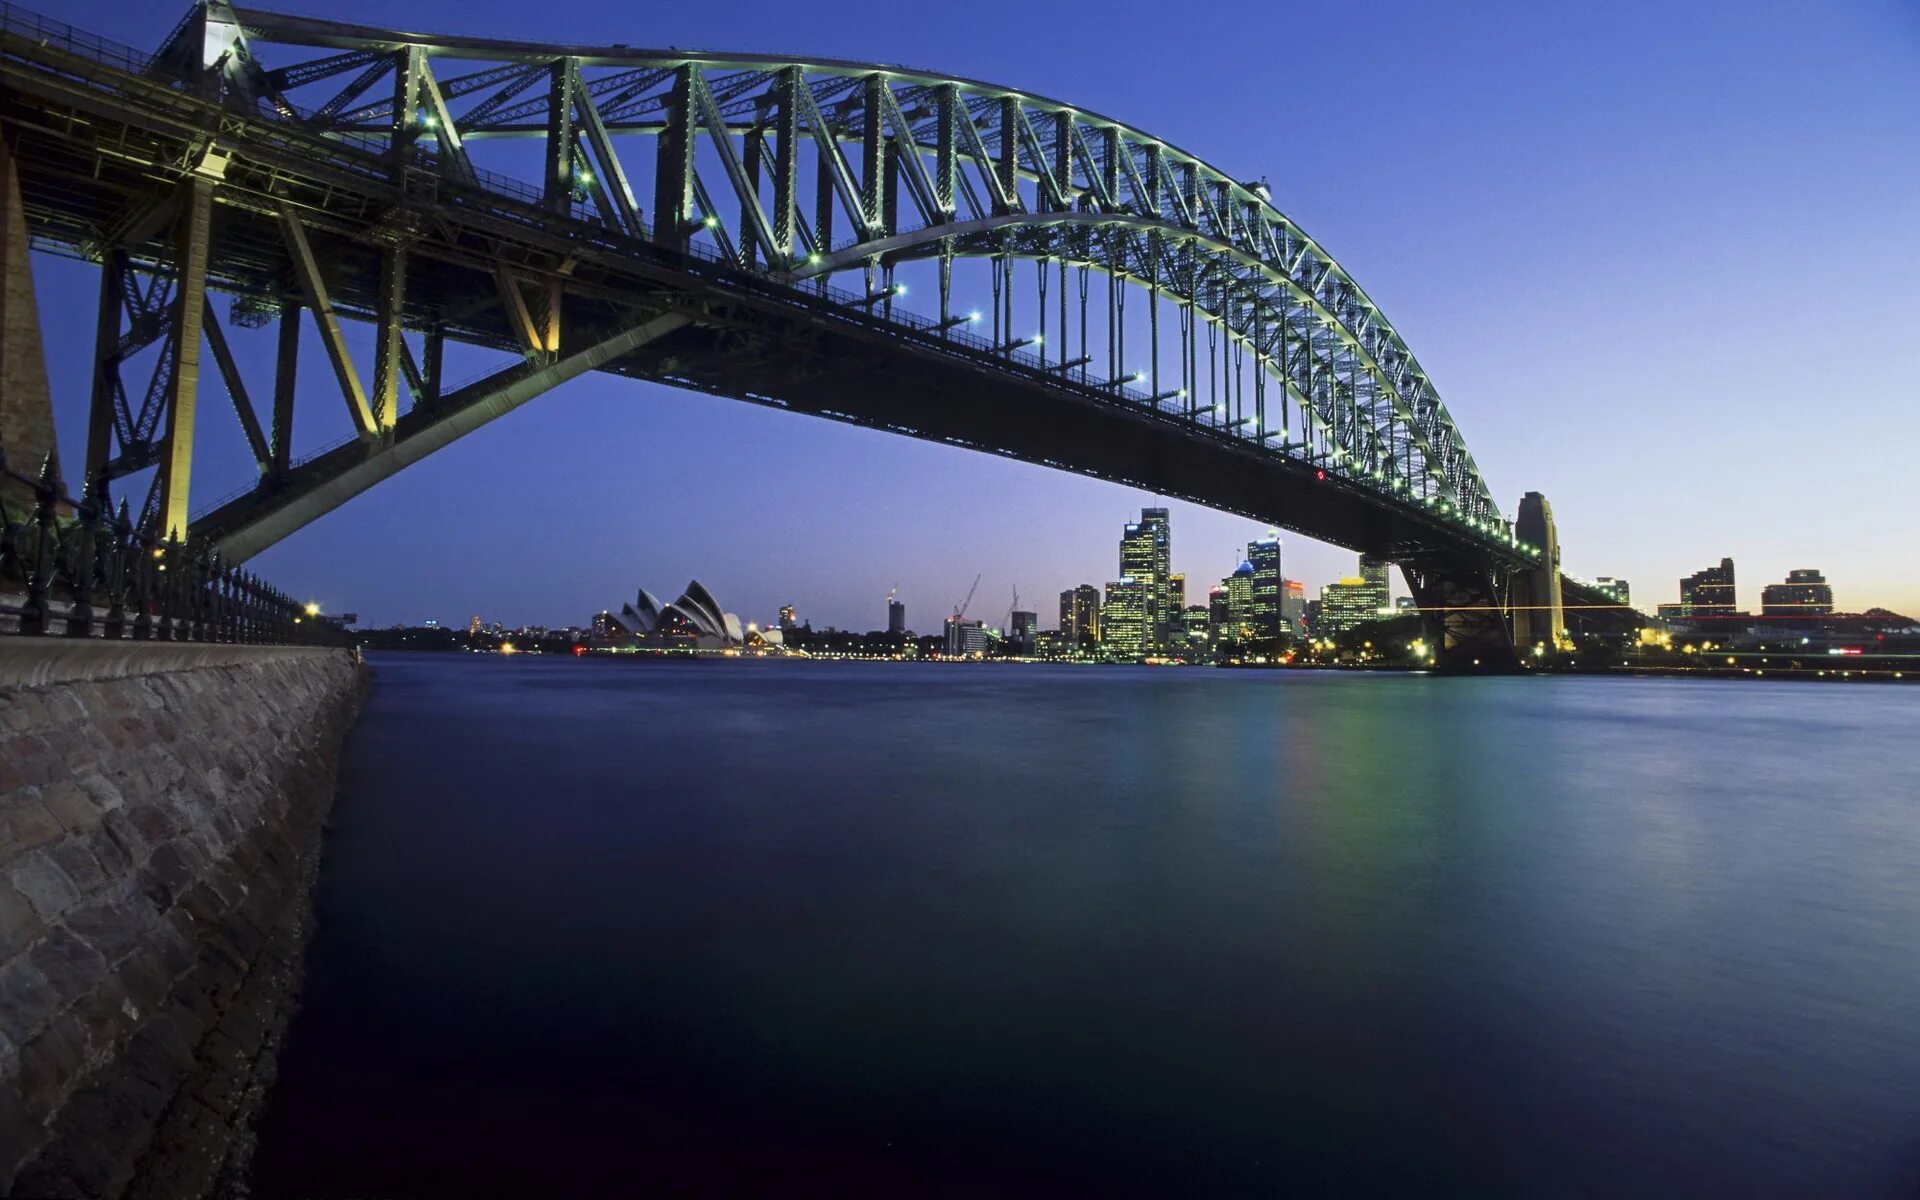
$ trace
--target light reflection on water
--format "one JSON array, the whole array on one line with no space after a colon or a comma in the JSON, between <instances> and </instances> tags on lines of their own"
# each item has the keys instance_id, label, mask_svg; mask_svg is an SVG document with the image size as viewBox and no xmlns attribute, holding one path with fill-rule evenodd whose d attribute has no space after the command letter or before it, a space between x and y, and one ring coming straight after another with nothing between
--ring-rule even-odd
<instances>
[{"instance_id":1,"label":"light reflection on water","mask_svg":"<svg viewBox=\"0 0 1920 1200\"><path fill-rule=\"evenodd\" d=\"M1920 690L1783 683L1605 679L1460 680L1297 673L728 662L683 665L389 656L349 751L323 872L306 1007L292 1030L256 1167L261 1195L502 1194L529 1189L1113 1194L1378 1189L1503 1193L1911 1194L1920 1183Z\"/></svg>"}]
</instances>

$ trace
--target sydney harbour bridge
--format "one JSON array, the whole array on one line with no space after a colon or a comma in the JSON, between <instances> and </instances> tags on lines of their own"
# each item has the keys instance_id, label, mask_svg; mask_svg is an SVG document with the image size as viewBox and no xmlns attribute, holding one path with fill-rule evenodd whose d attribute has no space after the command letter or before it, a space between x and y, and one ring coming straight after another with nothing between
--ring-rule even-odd
<instances>
[{"instance_id":1,"label":"sydney harbour bridge","mask_svg":"<svg viewBox=\"0 0 1920 1200\"><path fill-rule=\"evenodd\" d=\"M1399 564L1448 664L1498 667L1571 626L1639 625L1639 615L1560 573L1551 517L1537 498L1504 516L1450 409L1394 327L1333 257L1280 211L1269 188L1134 127L1028 92L884 64L607 46L560 46L393 31L204 2L154 52L133 49L26 10L0 5L0 154L4 154L5 335L0 449L14 465L33 462L53 444L39 336L51 321L94 323L84 482L90 497L129 496L147 529L197 538L240 562L473 429L588 371L608 372L1016 458L1242 514ZM205 374L217 380L248 449L254 483L217 503L191 491ZM98 309L80 314L35 311L27 247L98 264ZM329 445L294 455L295 411L338 424ZM465 383L447 382L449 350L491 364ZM272 370L250 378L240 340L271 344ZM299 358L324 355L329 387L302 384Z\"/></svg>"}]
</instances>

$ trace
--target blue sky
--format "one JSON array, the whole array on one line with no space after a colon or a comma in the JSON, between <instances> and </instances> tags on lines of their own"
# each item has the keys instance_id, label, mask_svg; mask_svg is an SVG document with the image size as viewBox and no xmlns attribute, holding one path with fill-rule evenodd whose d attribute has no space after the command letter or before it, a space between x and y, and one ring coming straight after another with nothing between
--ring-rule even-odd
<instances>
[{"instance_id":1,"label":"blue sky","mask_svg":"<svg viewBox=\"0 0 1920 1200\"><path fill-rule=\"evenodd\" d=\"M1745 605L1793 566L1824 568L1842 605L1920 611L1920 491L1911 468L1920 368L1920 6L1901 3L1214 4L1184 20L1173 9L982 2L910 16L897 3L659 5L580 0L564 5L314 0L280 7L354 21L511 38L742 50L892 61L1006 84L1128 121L1246 178L1267 177L1278 203L1361 281L1424 362L1508 513L1527 489L1551 498L1570 572L1628 577L1642 605L1675 598L1677 577L1733 555ZM973 616L1004 617L1013 587L1049 621L1059 589L1112 577L1120 524L1153 496L1016 463L644 384L590 377L484 428L261 555L258 568L290 589L381 623L439 617L570 623L647 588L672 594L695 575L747 620L790 600L818 624L878 626L887 589L898 583L913 627L931 629L981 572ZM69 461L79 461L94 271L44 257L35 263L44 308L86 316L49 322L49 353ZM1174 564L1200 586L1231 569L1254 524L1175 503ZM42 9L136 46L154 46L185 10L176 4L43 0ZM207 383L195 508L249 479L216 384ZM1287 573L1315 587L1350 571L1351 555L1289 536ZM306 407L320 441L346 432L322 400Z\"/></svg>"}]
</instances>

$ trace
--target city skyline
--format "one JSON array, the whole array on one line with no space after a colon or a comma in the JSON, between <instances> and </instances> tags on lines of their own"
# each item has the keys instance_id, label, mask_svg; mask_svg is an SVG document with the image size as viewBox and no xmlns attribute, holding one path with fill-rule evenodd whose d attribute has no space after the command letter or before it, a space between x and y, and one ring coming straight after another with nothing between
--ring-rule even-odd
<instances>
[{"instance_id":1,"label":"city skyline","mask_svg":"<svg viewBox=\"0 0 1920 1200\"><path fill-rule=\"evenodd\" d=\"M1758 582L1818 563L1848 609L1920 610L1920 578L1877 545L1920 543L1920 519L1896 439L1853 435L1901 423L1920 353L1895 317L1920 307L1920 283L1898 265L1920 259L1920 234L1909 219L1920 176L1904 139L1920 114L1910 63L1920 22L1899 4L1866 4L1844 13L1790 14L1749 29L1736 5L1508 11L1499 21L1392 5L1393 19L1334 11L1299 15L1317 41L1369 40L1380 83L1344 115L1341 138L1298 137L1269 114L1258 87L1234 97L1130 86L1107 64L1138 52L1123 29L1088 28L1086 53L1065 58L967 28L933 37L884 19L838 23L821 52L935 66L1077 99L1271 182L1277 203L1363 280L1408 339L1456 412L1506 513L1531 489L1552 499L1571 573L1629 579L1641 608L1676 598L1669 582L1726 555ZM1166 506L1185 532L1174 570L1204 581L1266 524L1020 463L628 381L589 377L468 437L260 556L253 565L295 592L378 623L459 615L478 605L511 623L572 621L634 578L706 578L758 619L799 595L821 623L870 625L877 598L898 583L916 628L948 612L975 574L996 621L1014 584L1038 596L1110 571L1089 531L1140 507ZM65 459L80 462L90 341L77 321L47 333ZM173 9L94 0L66 14L139 46L155 46L179 16ZM231 421L204 421L195 508L249 481ZM486 13L432 0L408 10L415 27L526 37L524 13ZM92 311L94 269L37 255L33 265L43 307ZM1254 78L1259 47L1225 47L1198 29L1169 31L1168 55L1221 59L1222 77ZM1350 552L1288 536L1289 574L1316 589L1347 574ZM560 12L538 35L586 42L632 24L610 6L587 4ZM627 39L662 44L712 44L709 14L664 9ZM1792 337L1810 294L1848 294L1857 314L1814 339ZM1808 455L1800 430L1808 407L1844 401L1850 422ZM1302 92L1336 84L1347 67L1311 61L1291 65ZM1752 279L1777 277L1784 229L1793 229L1795 288L1755 289ZM380 21L387 10L355 0L328 6L339 19ZM1386 163L1404 164L1419 186L1393 186ZM1790 94L1765 83L1779 76L1803 81ZM450 354L451 379L477 367ZM349 322L358 351L372 334ZM1759 608L1758 583L1737 602ZM259 335L235 336L244 358Z\"/></svg>"}]
</instances>

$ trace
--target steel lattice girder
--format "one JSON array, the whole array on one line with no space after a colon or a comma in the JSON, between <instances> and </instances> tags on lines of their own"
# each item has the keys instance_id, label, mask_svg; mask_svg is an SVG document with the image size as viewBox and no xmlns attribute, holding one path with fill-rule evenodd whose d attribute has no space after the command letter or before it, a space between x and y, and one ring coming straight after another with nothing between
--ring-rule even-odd
<instances>
[{"instance_id":1,"label":"steel lattice girder","mask_svg":"<svg viewBox=\"0 0 1920 1200\"><path fill-rule=\"evenodd\" d=\"M692 300L696 329L712 328L711 287L733 270L757 277L752 304L816 295L836 322L855 317L821 282L836 268L863 271L869 283L857 320L927 350L928 321L897 317L872 277L919 257L940 259L943 321L930 332L980 369L980 341L947 334L944 281L956 257L995 259L995 281L1015 258L1060 272L1063 365L1068 264L1134 284L1181 306L1188 366L1202 325L1237 379L1245 360L1313 425L1308 432L1341 455L1319 459L1348 495L1371 490L1381 511L1414 510L1364 530L1355 510L1322 530L1292 523L1243 491L1224 506L1353 546L1394 548L1403 563L1471 543L1507 562L1522 561L1450 419L1403 345L1332 263L1253 190L1138 132L1002 89L855 64L809 64L616 50L607 54L402 35L210 6L200 37L240 51L242 65L188 75L186 90L166 90L162 62L206 60L169 50L140 83L65 60L33 84L110 122L133 113L136 143L113 147L114 161L145 161L156 179L194 169L167 141L182 140L190 157L215 145L232 169L215 187L217 255L208 283L282 316L282 368L261 491L218 515L280 525L274 506L313 510L295 495L319 476L287 458L291 368L303 306L331 352L330 308L303 293L325 273L337 315L427 333L425 374L405 341L384 338L388 384L398 368L422 413L361 412L342 377L362 447L329 455L368 480L454 429L438 406L438 348L446 337L549 359L562 348L562 297L569 327L564 349ZM1161 489L1167 483L1107 454L1056 462L1058 450L843 402L818 388L841 367L821 362L786 380L773 367L813 357L803 347L718 339L697 348L681 331L632 360L595 367L808 411ZM1058 366L1007 350L996 367L1029 395L1038 380L1204 434L1293 469L1317 460L1249 419L1201 421L1110 382L1070 387ZM136 270L167 274L145 237L166 227L129 195L119 211L78 219L42 200L36 237L95 256L122 229ZM546 181L536 187L474 168L468 147L498 135L545 138ZM678 144L656 172L655 212L642 213L614 142L638 132ZM267 68L256 56L302 45L343 52ZM388 77L390 99L351 110L337 78L351 75L352 98ZM326 240L321 272L306 272L297 245L307 235ZM419 271L381 274L379 257L403 246ZM707 181L739 203L739 221L722 221ZM1220 497L1191 478L1169 491L1212 504ZM817 163L811 221L796 168ZM10 55L59 57L8 36ZM324 103L285 94L312 84Z\"/></svg>"},{"instance_id":2,"label":"steel lattice girder","mask_svg":"<svg viewBox=\"0 0 1920 1200\"><path fill-rule=\"evenodd\" d=\"M503 92L451 115L460 138L547 137L558 126L589 129L603 179L618 169L609 144L621 134L670 132L677 121L720 149L728 183L742 209L740 256L787 255L795 278L937 243L945 226L977 224L983 218L1064 210L1101 228L1083 260L1111 266L1109 230L1131 244L1125 274L1219 315L1218 307L1170 270L1150 279L1141 272L1143 237L1189 238L1271 285L1277 295L1260 300L1281 319L1261 322L1272 338L1288 325L1310 336L1315 323L1334 334L1327 378L1364 374L1371 384L1367 399L1391 406L1391 417L1341 447L1343 456L1394 483L1392 449L1414 447L1413 475L1436 478L1449 504L1470 519L1498 521L1499 512L1450 413L1400 336L1344 268L1273 205L1263 185L1249 183L1136 128L1048 99L974 80L951 79L888 65L831 60L797 61L770 56L551 45L401 33L238 8L233 17L251 41L343 51L324 60L343 72L363 53L423 46L429 59L496 63L443 87L444 104L505 81ZM821 265L794 256L788 203L767 212L759 188L733 150L732 139L758 137L771 129L817 142L856 242L834 246L812 229L798 237L833 256ZM388 136L395 104L389 100L322 119L338 134ZM897 229L880 210L882 195L904 192L921 224ZM563 70L579 83L572 91L549 89L513 104L543 69ZM1057 238L1011 243L1038 258L1072 253ZM687 74L695 81L680 101L671 80ZM275 80L301 78L297 63L271 72ZM842 142L863 150L855 164L839 149ZM949 247L953 253L985 252L978 243ZM1035 185L1031 202L1020 194L1020 182ZM556 122L556 102L572 110Z\"/></svg>"}]
</instances>

